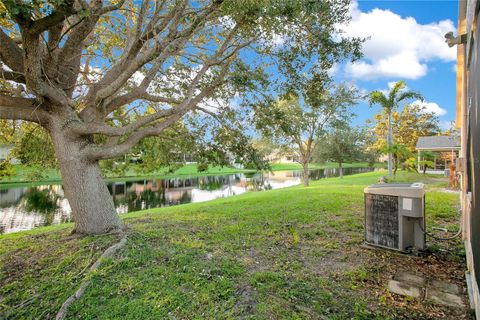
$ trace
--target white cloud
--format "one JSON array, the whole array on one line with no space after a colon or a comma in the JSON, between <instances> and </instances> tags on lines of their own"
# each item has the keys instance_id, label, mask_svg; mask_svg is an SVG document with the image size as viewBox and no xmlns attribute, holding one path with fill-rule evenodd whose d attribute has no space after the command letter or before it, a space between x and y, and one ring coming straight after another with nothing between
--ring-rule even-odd
<instances>
[{"instance_id":1,"label":"white cloud","mask_svg":"<svg viewBox=\"0 0 480 320\"><path fill-rule=\"evenodd\" d=\"M81 96L85 96L87 94L91 84L96 82L100 80L103 75L103 72L101 68L92 66L89 66L87 74L87 70L85 64L82 64L80 67L81 73L78 75L75 89L73 93L73 96L75 99Z\"/></svg>"},{"instance_id":2,"label":"white cloud","mask_svg":"<svg viewBox=\"0 0 480 320\"><path fill-rule=\"evenodd\" d=\"M235 20L233 19L229 16L223 16L219 18L220 25L224 28L230 30L234 28L236 24Z\"/></svg>"},{"instance_id":3,"label":"white cloud","mask_svg":"<svg viewBox=\"0 0 480 320\"><path fill-rule=\"evenodd\" d=\"M274 33L272 37L271 42L272 43L274 47L279 47L283 46L286 40L286 38L280 34Z\"/></svg>"},{"instance_id":4,"label":"white cloud","mask_svg":"<svg viewBox=\"0 0 480 320\"><path fill-rule=\"evenodd\" d=\"M336 62L335 64L333 64L331 68L328 70L327 71L328 75L332 77L333 76L339 71L339 66Z\"/></svg>"},{"instance_id":5,"label":"white cloud","mask_svg":"<svg viewBox=\"0 0 480 320\"><path fill-rule=\"evenodd\" d=\"M137 86L140 85L143 80L144 80L145 76L144 74L138 71L136 71L130 78L129 80L132 84Z\"/></svg>"},{"instance_id":6,"label":"white cloud","mask_svg":"<svg viewBox=\"0 0 480 320\"><path fill-rule=\"evenodd\" d=\"M439 125L441 130L444 131L446 131L453 128L454 126L454 121L440 121Z\"/></svg>"},{"instance_id":7,"label":"white cloud","mask_svg":"<svg viewBox=\"0 0 480 320\"><path fill-rule=\"evenodd\" d=\"M425 112L432 113L436 114L438 116L442 116L447 114L447 110L444 109L440 107L437 103L433 102L430 102L417 100L412 103L413 105L417 105L424 108Z\"/></svg>"},{"instance_id":8,"label":"white cloud","mask_svg":"<svg viewBox=\"0 0 480 320\"><path fill-rule=\"evenodd\" d=\"M456 48L449 48L444 41L444 34L455 29L453 22L449 20L443 20L435 23L421 24L411 17L403 17L389 10L375 9L369 12L361 12L356 1L353 1L350 10L352 21L347 26L343 27L346 36L368 38L363 45L364 58L358 62L346 66L346 74L354 78L370 79L394 77L408 79L416 79L426 75L428 70L428 62L438 60L449 62L456 60Z\"/></svg>"}]
</instances>

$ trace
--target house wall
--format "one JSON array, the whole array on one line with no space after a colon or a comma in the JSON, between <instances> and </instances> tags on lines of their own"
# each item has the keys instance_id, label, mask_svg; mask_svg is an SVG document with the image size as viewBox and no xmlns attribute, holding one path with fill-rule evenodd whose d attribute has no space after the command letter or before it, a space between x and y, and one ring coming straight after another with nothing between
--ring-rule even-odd
<instances>
[{"instance_id":1,"label":"house wall","mask_svg":"<svg viewBox=\"0 0 480 320\"><path fill-rule=\"evenodd\" d=\"M295 154L293 153L287 152L280 150L274 150L272 153L265 157L265 161L266 160L272 163L279 164L286 164L295 163L297 162L297 158Z\"/></svg>"},{"instance_id":2,"label":"house wall","mask_svg":"<svg viewBox=\"0 0 480 320\"><path fill-rule=\"evenodd\" d=\"M461 129L461 148L459 166L462 178L462 190L461 197L463 220L463 238L465 243L467 258L467 266L471 276L472 282L473 296L477 317L480 317L480 296L479 292L480 274L480 138L480 93L479 89L480 81L479 31L480 25L479 13L480 1L476 0L469 1L459 1L459 27L458 34L467 34L467 42L457 47L457 111L456 126Z\"/></svg>"},{"instance_id":3,"label":"house wall","mask_svg":"<svg viewBox=\"0 0 480 320\"><path fill-rule=\"evenodd\" d=\"M12 145L0 144L0 161L1 161L5 160L8 156L13 147Z\"/></svg>"}]
</instances>

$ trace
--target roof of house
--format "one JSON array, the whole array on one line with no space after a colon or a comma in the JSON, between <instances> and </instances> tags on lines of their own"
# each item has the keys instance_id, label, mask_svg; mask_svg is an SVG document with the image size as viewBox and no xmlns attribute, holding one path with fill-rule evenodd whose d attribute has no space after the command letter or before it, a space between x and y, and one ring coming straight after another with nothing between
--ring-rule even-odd
<instances>
[{"instance_id":1,"label":"roof of house","mask_svg":"<svg viewBox=\"0 0 480 320\"><path fill-rule=\"evenodd\" d=\"M431 150L445 150L460 149L460 137L455 135L450 136L429 136L419 137L416 145L416 149Z\"/></svg>"}]
</instances>

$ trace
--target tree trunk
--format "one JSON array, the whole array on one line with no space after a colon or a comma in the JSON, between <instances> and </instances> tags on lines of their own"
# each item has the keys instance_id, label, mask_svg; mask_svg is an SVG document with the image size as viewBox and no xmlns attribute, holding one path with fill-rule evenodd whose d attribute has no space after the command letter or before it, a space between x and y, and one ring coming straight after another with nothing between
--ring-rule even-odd
<instances>
[{"instance_id":1,"label":"tree trunk","mask_svg":"<svg viewBox=\"0 0 480 320\"><path fill-rule=\"evenodd\" d=\"M343 171L342 162L339 162L339 174L340 178L343 178Z\"/></svg>"},{"instance_id":2,"label":"tree trunk","mask_svg":"<svg viewBox=\"0 0 480 320\"><path fill-rule=\"evenodd\" d=\"M309 185L309 175L308 166L308 162L302 162L303 170L303 175L302 173L303 181L303 185L306 187L310 186Z\"/></svg>"},{"instance_id":3,"label":"tree trunk","mask_svg":"<svg viewBox=\"0 0 480 320\"><path fill-rule=\"evenodd\" d=\"M393 158L392 154L391 149L393 142L392 124L391 111L388 114L388 135L387 142L389 151L388 154L388 171L389 177L392 177Z\"/></svg>"},{"instance_id":4,"label":"tree trunk","mask_svg":"<svg viewBox=\"0 0 480 320\"><path fill-rule=\"evenodd\" d=\"M50 132L59 164L63 183L63 188L72 210L72 216L75 223L75 227L74 232L82 234L100 234L121 229L122 223L115 209L112 196L110 194L102 176L98 161L92 161L81 156L81 150L89 141L85 138L72 138L66 137L62 131L62 127L58 125L52 125Z\"/></svg>"}]
</instances>

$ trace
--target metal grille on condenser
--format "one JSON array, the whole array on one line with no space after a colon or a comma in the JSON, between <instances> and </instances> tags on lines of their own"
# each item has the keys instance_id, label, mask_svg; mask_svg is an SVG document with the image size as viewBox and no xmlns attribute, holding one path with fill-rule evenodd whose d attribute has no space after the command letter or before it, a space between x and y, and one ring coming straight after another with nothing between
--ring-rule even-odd
<instances>
[{"instance_id":1,"label":"metal grille on condenser","mask_svg":"<svg viewBox=\"0 0 480 320\"><path fill-rule=\"evenodd\" d=\"M385 195L365 194L366 206L366 241L369 243L392 248L398 248L399 238L398 204L398 197Z\"/></svg>"}]
</instances>

